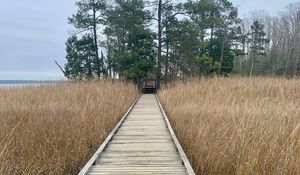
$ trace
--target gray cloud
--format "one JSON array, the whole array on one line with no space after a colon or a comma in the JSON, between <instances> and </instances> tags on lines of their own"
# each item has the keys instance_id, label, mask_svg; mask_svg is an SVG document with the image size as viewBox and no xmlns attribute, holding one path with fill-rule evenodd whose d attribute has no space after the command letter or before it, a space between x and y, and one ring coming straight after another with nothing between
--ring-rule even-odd
<instances>
[{"instance_id":1,"label":"gray cloud","mask_svg":"<svg viewBox=\"0 0 300 175\"><path fill-rule=\"evenodd\" d=\"M67 24L67 17L75 12L75 0L42 0L20 0L16 1L6 0L0 0L0 65L0 79L61 79L62 75L54 64L54 59L56 59L63 64L65 61L65 42L68 36L68 32L73 28Z\"/></svg>"}]
</instances>

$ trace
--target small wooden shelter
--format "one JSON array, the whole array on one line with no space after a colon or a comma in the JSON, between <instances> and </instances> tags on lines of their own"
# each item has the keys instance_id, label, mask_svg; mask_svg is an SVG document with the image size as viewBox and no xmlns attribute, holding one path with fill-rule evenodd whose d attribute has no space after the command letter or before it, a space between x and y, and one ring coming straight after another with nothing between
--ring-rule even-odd
<instances>
[{"instance_id":1,"label":"small wooden shelter","mask_svg":"<svg viewBox=\"0 0 300 175\"><path fill-rule=\"evenodd\" d=\"M157 90L156 85L156 79L144 79L143 82L142 90L144 94L151 94L156 93Z\"/></svg>"}]
</instances>

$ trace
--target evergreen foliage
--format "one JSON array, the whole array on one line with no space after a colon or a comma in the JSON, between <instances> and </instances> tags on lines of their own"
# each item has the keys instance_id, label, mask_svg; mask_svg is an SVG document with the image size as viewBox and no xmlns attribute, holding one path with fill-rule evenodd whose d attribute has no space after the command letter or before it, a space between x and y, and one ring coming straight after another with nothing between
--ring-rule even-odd
<instances>
[{"instance_id":1,"label":"evergreen foliage","mask_svg":"<svg viewBox=\"0 0 300 175\"><path fill-rule=\"evenodd\" d=\"M76 33L70 36L66 44L67 58L64 73L69 79L86 79L106 77L129 79L139 84L143 78L157 78L159 83L160 78L167 80L185 77L218 74L224 75L238 73L246 75L261 74L271 72L278 74L287 74L292 61L298 63L295 54L296 42L293 42L294 48L284 52L291 54L291 59L278 62L270 57L278 57L285 54L277 52L278 48L276 40L268 41L271 35L266 33L266 28L261 20L254 20L247 31L238 16L238 9L228 0L189 0L182 2L159 0L148 1L140 0L81 0L76 3L78 10L68 21L76 28ZM297 72L297 64L292 68Z\"/></svg>"}]
</instances>

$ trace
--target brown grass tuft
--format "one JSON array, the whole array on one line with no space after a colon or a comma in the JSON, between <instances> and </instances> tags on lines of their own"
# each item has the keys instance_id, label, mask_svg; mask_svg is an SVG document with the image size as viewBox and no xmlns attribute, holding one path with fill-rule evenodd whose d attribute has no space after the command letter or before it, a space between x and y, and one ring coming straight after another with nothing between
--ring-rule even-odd
<instances>
[{"instance_id":1,"label":"brown grass tuft","mask_svg":"<svg viewBox=\"0 0 300 175\"><path fill-rule=\"evenodd\" d=\"M122 116L137 97L138 93L137 88L133 85L125 83L117 82L113 84L109 81L101 81L103 82L85 83L71 83L59 84L50 86L32 87L17 89L0 89L0 174L69 174L76 174L96 150Z\"/></svg>"},{"instance_id":2,"label":"brown grass tuft","mask_svg":"<svg viewBox=\"0 0 300 175\"><path fill-rule=\"evenodd\" d=\"M192 80L185 82L179 82L172 86L165 87L160 91L159 96L167 112L171 122L178 137L189 157L197 174L235 174L239 175L252 174L300 174L300 84L300 80L292 80L272 78L259 78L219 78Z\"/></svg>"}]
</instances>

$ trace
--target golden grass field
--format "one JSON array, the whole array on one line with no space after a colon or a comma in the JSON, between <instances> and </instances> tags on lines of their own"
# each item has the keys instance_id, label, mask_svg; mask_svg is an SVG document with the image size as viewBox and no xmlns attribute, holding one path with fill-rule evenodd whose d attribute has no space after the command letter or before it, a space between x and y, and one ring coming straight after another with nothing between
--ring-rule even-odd
<instances>
[{"instance_id":1,"label":"golden grass field","mask_svg":"<svg viewBox=\"0 0 300 175\"><path fill-rule=\"evenodd\" d=\"M300 174L300 80L292 80L277 78L267 78L259 77L257 78L225 78L197 79L181 82L166 86L159 92L160 99L168 115L176 133L194 168L196 174L235 174L239 175L266 174L274 175L293 174Z\"/></svg>"},{"instance_id":2,"label":"golden grass field","mask_svg":"<svg viewBox=\"0 0 300 175\"><path fill-rule=\"evenodd\" d=\"M96 150L119 120L125 113L132 104L138 95L137 88L133 85L125 83L117 82L113 84L109 81L101 81L103 82L83 83L66 83L45 86L9 89L0 89L0 174L12 175L53 174L76 174Z\"/></svg>"}]
</instances>

